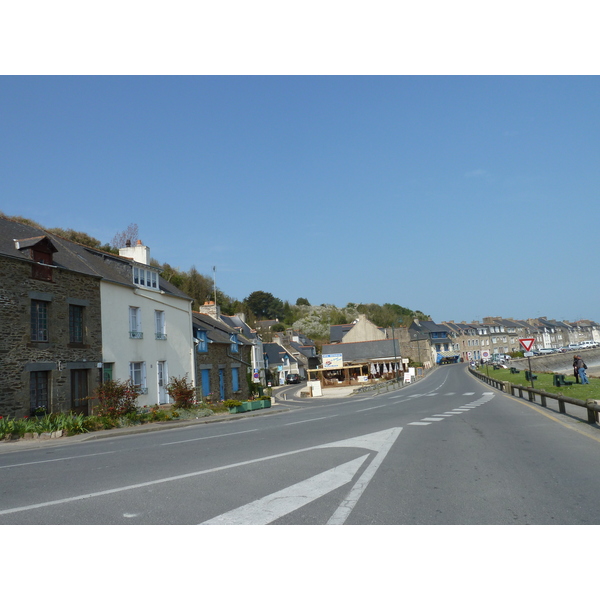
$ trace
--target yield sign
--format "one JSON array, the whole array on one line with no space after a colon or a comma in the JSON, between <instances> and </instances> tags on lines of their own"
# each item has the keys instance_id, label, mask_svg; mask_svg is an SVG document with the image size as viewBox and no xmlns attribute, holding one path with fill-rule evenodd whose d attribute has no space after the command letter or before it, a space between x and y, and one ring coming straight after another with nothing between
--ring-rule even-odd
<instances>
[{"instance_id":1,"label":"yield sign","mask_svg":"<svg viewBox=\"0 0 600 600\"><path fill-rule=\"evenodd\" d=\"M528 352L530 351L535 341L535 338L527 338L525 339L519 339L520 344L522 345L524 349Z\"/></svg>"}]
</instances>

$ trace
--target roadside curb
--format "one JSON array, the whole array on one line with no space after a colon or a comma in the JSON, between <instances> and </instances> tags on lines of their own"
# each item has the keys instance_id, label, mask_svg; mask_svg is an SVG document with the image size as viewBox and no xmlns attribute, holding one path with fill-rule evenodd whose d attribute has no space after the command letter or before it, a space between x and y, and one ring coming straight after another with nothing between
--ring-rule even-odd
<instances>
[{"instance_id":1,"label":"roadside curb","mask_svg":"<svg viewBox=\"0 0 600 600\"><path fill-rule=\"evenodd\" d=\"M150 423L128 427L111 429L55 438L31 440L20 439L0 443L0 453L8 451L24 450L36 448L47 448L57 443L61 445L94 441L111 437L141 434L206 424L220 423L247 418L272 415L292 410L284 407L272 407L267 409L262 409L246 413L228 414L219 414L187 420Z\"/></svg>"}]
</instances>

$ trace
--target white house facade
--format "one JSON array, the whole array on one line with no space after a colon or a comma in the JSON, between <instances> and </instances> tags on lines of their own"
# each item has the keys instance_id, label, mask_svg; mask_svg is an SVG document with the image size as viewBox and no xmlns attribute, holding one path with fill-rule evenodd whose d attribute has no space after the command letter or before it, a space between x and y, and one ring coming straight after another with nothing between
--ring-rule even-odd
<instances>
[{"instance_id":1,"label":"white house facade","mask_svg":"<svg viewBox=\"0 0 600 600\"><path fill-rule=\"evenodd\" d=\"M149 248L138 242L137 246L120 250L121 255L130 260L115 259L127 265L132 280L128 284L105 277L101 283L102 326L103 340L103 379L130 380L141 388L142 394L137 398L138 405L164 404L171 401L166 390L170 377L187 377L188 381L195 386L195 373L191 299L161 278L159 269L149 265Z\"/></svg>"}]
</instances>

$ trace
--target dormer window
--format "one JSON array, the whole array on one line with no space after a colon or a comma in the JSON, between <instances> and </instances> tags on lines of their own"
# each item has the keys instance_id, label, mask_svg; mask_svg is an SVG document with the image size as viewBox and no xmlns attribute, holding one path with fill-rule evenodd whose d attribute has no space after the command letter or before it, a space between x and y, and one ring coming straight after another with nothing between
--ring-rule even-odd
<instances>
[{"instance_id":1,"label":"dormer window","mask_svg":"<svg viewBox=\"0 0 600 600\"><path fill-rule=\"evenodd\" d=\"M197 342L196 348L198 353L204 353L208 352L208 339L207 332L202 330L195 330L195 338Z\"/></svg>"},{"instance_id":2,"label":"dormer window","mask_svg":"<svg viewBox=\"0 0 600 600\"><path fill-rule=\"evenodd\" d=\"M138 267L133 267L133 281L135 285L157 290L159 289L158 282L158 272Z\"/></svg>"},{"instance_id":3,"label":"dormer window","mask_svg":"<svg viewBox=\"0 0 600 600\"><path fill-rule=\"evenodd\" d=\"M230 343L231 341L230 349L232 353L238 353L239 351L239 345L238 338L237 334L232 333L230 336Z\"/></svg>"},{"instance_id":4,"label":"dormer window","mask_svg":"<svg viewBox=\"0 0 600 600\"><path fill-rule=\"evenodd\" d=\"M38 237L18 240L14 240L16 248L20 250L34 262L32 266L32 278L40 280L53 282L53 254L58 251L47 236L40 236Z\"/></svg>"}]
</instances>

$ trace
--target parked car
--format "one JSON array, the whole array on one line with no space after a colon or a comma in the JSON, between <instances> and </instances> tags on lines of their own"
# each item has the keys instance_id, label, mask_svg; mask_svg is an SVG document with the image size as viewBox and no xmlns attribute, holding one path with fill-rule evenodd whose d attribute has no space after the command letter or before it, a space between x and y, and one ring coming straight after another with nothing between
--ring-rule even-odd
<instances>
[{"instance_id":1,"label":"parked car","mask_svg":"<svg viewBox=\"0 0 600 600\"><path fill-rule=\"evenodd\" d=\"M301 379L300 375L296 374L290 374L286 375L286 384L297 384L301 383Z\"/></svg>"},{"instance_id":2,"label":"parked car","mask_svg":"<svg viewBox=\"0 0 600 600\"><path fill-rule=\"evenodd\" d=\"M555 350L551 348L541 348L539 351L540 354L543 355L547 354L551 354L555 353Z\"/></svg>"},{"instance_id":3,"label":"parked car","mask_svg":"<svg viewBox=\"0 0 600 600\"><path fill-rule=\"evenodd\" d=\"M581 350L582 349L594 348L598 345L596 342L592 341L584 341L579 344Z\"/></svg>"},{"instance_id":4,"label":"parked car","mask_svg":"<svg viewBox=\"0 0 600 600\"><path fill-rule=\"evenodd\" d=\"M581 349L581 348L580 344L572 343L567 346L567 350L571 351L573 350L577 350Z\"/></svg>"}]
</instances>

